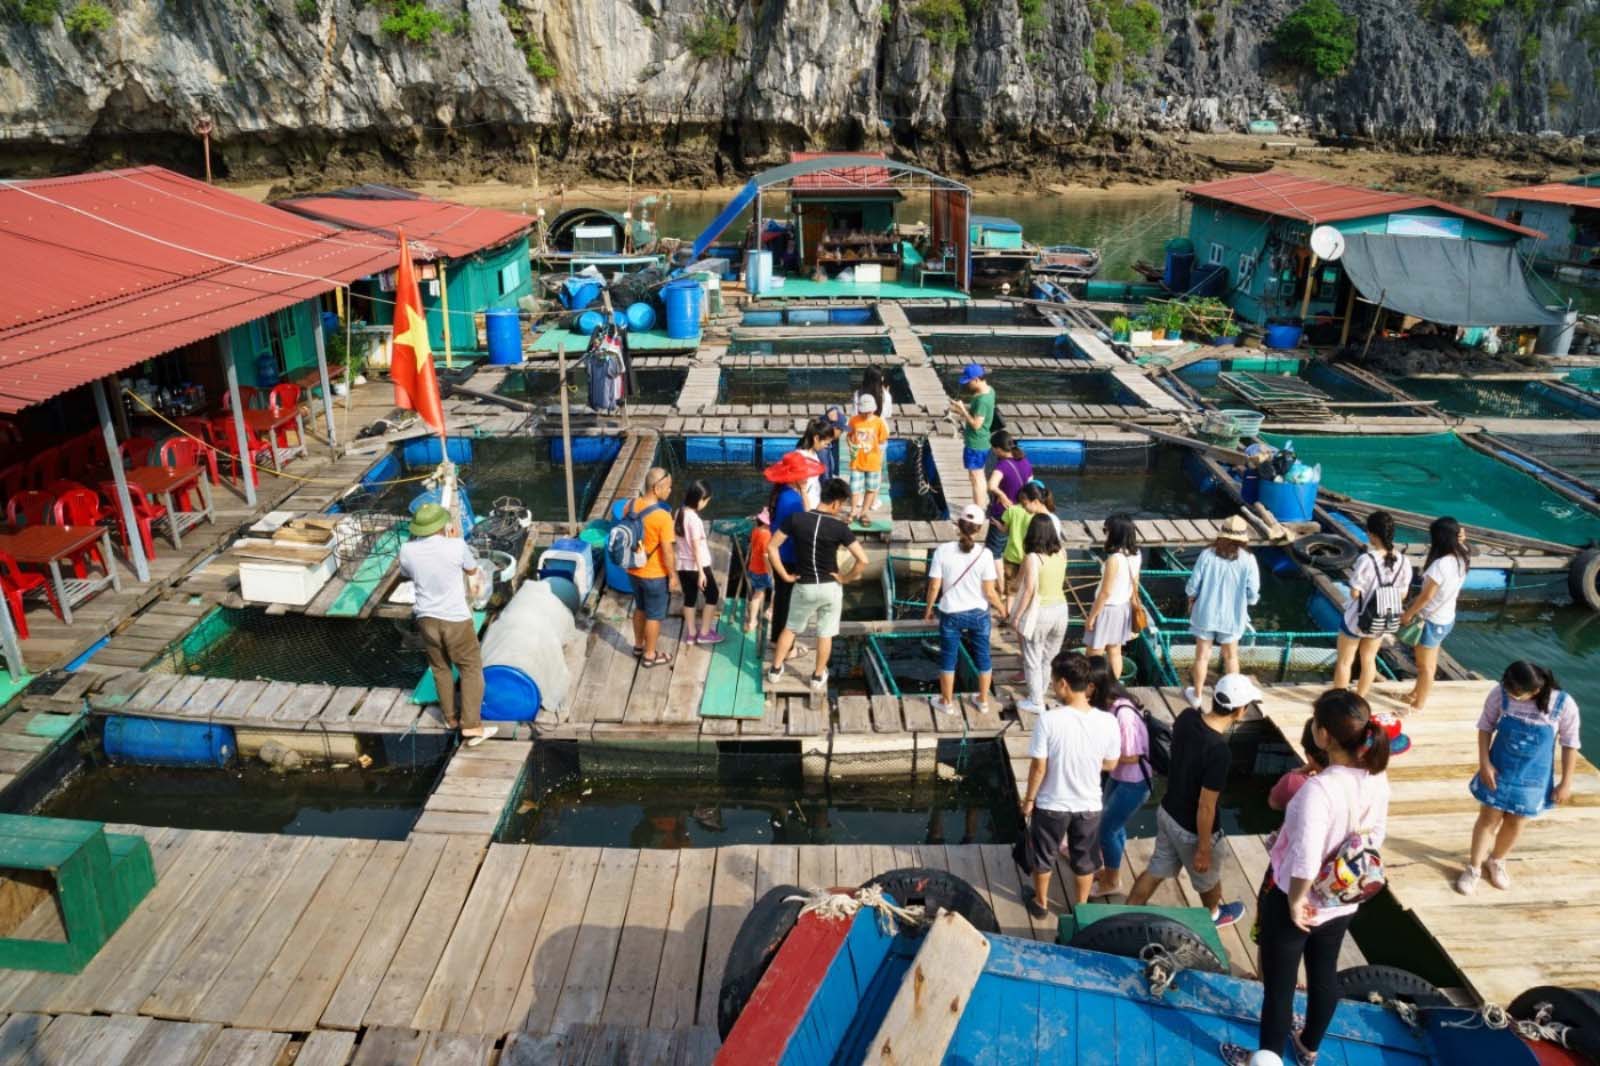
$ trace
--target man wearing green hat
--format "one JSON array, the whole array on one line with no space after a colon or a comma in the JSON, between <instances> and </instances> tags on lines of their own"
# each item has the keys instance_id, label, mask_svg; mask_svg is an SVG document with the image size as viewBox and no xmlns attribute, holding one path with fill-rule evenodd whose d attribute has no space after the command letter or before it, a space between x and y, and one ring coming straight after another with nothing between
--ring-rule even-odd
<instances>
[{"instance_id":1,"label":"man wearing green hat","mask_svg":"<svg viewBox=\"0 0 1600 1066\"><path fill-rule=\"evenodd\" d=\"M498 732L494 727L483 727L480 714L485 684L480 650L464 580L480 581L486 578L468 544L450 529L451 517L445 507L429 502L416 509L409 527L411 538L400 548L399 565L402 576L412 580L415 592L413 612L423 639L444 720L450 728L459 728L468 747L476 746ZM458 715L452 665L460 673L461 701Z\"/></svg>"}]
</instances>

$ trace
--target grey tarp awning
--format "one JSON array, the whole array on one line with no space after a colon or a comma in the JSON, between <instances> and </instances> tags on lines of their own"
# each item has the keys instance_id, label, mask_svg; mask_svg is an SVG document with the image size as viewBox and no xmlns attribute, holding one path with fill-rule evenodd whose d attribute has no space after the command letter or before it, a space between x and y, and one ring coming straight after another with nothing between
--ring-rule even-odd
<instances>
[{"instance_id":1,"label":"grey tarp awning","mask_svg":"<svg viewBox=\"0 0 1600 1066\"><path fill-rule=\"evenodd\" d=\"M1438 323L1461 326L1539 326L1562 323L1565 310L1544 307L1530 289L1524 269L1514 247L1463 239L1372 234L1348 234L1340 265L1363 296L1390 309Z\"/></svg>"}]
</instances>

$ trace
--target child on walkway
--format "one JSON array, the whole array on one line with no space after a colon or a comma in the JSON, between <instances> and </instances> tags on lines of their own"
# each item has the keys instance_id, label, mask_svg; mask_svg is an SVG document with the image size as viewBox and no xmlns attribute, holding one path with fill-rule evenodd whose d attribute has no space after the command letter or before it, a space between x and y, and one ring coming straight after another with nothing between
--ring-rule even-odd
<instances>
[{"instance_id":1,"label":"child on walkway","mask_svg":"<svg viewBox=\"0 0 1600 1066\"><path fill-rule=\"evenodd\" d=\"M1577 703L1560 688L1552 671L1521 659L1507 666L1499 685L1490 691L1478 722L1480 767L1468 788L1482 806L1473 829L1469 862L1454 884L1458 893L1472 894L1485 874L1493 887L1506 891L1512 883L1504 863L1527 821L1570 799L1580 740L1580 721ZM1555 777L1558 747L1561 753L1559 782Z\"/></svg>"},{"instance_id":2,"label":"child on walkway","mask_svg":"<svg viewBox=\"0 0 1600 1066\"><path fill-rule=\"evenodd\" d=\"M772 537L770 510L764 507L754 518L755 523L751 536L745 570L749 591L744 629L747 633L755 631L768 594L773 588L773 581L767 556L767 549Z\"/></svg>"},{"instance_id":3,"label":"child on walkway","mask_svg":"<svg viewBox=\"0 0 1600 1066\"><path fill-rule=\"evenodd\" d=\"M1123 664L1122 649L1135 635L1133 621L1135 601L1138 597L1141 556L1135 523L1130 514L1116 513L1105 520L1104 560L1095 597L1085 621L1085 644L1091 656L1105 655L1113 677L1120 678Z\"/></svg>"},{"instance_id":4,"label":"child on walkway","mask_svg":"<svg viewBox=\"0 0 1600 1066\"><path fill-rule=\"evenodd\" d=\"M848 521L853 525L864 525L875 508L882 483L882 473L888 436L887 424L877 413L877 400L870 393L858 393L855 399L857 413L849 420L847 437L851 450L849 479L851 495L851 510Z\"/></svg>"},{"instance_id":5,"label":"child on walkway","mask_svg":"<svg viewBox=\"0 0 1600 1066\"><path fill-rule=\"evenodd\" d=\"M1058 541L1060 538L1059 521L1055 519L1053 495L1040 481L1030 480L1017 489L1017 500L1006 508L1000 517L1005 533L1002 560L1003 577L998 587L1002 595L1015 588L1018 571L1026 554L1025 541L1034 516L1044 515L1056 529Z\"/></svg>"},{"instance_id":6,"label":"child on walkway","mask_svg":"<svg viewBox=\"0 0 1600 1066\"><path fill-rule=\"evenodd\" d=\"M676 516L674 545L675 565L682 590L684 628L682 640L685 644L718 644L724 639L717 631L716 615L720 598L718 585L712 570L710 550L704 522L700 513L711 501L711 492L703 481L695 481L689 486ZM700 602L700 626L695 625L696 602Z\"/></svg>"}]
</instances>

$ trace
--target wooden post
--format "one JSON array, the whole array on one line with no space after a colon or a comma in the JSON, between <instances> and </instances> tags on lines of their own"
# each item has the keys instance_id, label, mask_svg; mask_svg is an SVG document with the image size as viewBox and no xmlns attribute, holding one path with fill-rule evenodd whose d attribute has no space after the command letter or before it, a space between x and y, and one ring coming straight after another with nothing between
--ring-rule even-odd
<instances>
[{"instance_id":1,"label":"wooden post","mask_svg":"<svg viewBox=\"0 0 1600 1066\"><path fill-rule=\"evenodd\" d=\"M1348 342L1356 300L1356 288L1346 274L1346 281L1349 288L1339 342L1340 349L1344 347Z\"/></svg>"},{"instance_id":2,"label":"wooden post","mask_svg":"<svg viewBox=\"0 0 1600 1066\"><path fill-rule=\"evenodd\" d=\"M438 263L438 278L441 294L441 307L443 319L443 338L445 350L446 369L453 369L450 317L448 298L448 288L445 259L441 258Z\"/></svg>"},{"instance_id":3,"label":"wooden post","mask_svg":"<svg viewBox=\"0 0 1600 1066\"><path fill-rule=\"evenodd\" d=\"M90 383L117 493L116 503L119 508L127 535L130 559L139 582L149 582L150 572L128 488L121 455L102 379L97 379Z\"/></svg>"},{"instance_id":4,"label":"wooden post","mask_svg":"<svg viewBox=\"0 0 1600 1066\"><path fill-rule=\"evenodd\" d=\"M1299 311L1299 317L1303 325L1308 312L1310 298L1315 279L1316 271L1319 264L1319 260L1316 254L1312 253L1310 258L1306 280Z\"/></svg>"},{"instance_id":5,"label":"wooden post","mask_svg":"<svg viewBox=\"0 0 1600 1066\"><path fill-rule=\"evenodd\" d=\"M330 452L337 454L337 443L334 423L331 384L329 376L323 322L319 311L313 317L318 370L327 435Z\"/></svg>"},{"instance_id":6,"label":"wooden post","mask_svg":"<svg viewBox=\"0 0 1600 1066\"><path fill-rule=\"evenodd\" d=\"M564 339L558 343L558 389L560 397L561 419L569 535L576 535L578 531L575 494L568 394L566 387L566 377L567 365Z\"/></svg>"},{"instance_id":7,"label":"wooden post","mask_svg":"<svg viewBox=\"0 0 1600 1066\"><path fill-rule=\"evenodd\" d=\"M214 128L212 120L207 116L199 120L196 127L196 132L202 137L203 147L205 178L207 184L211 184L213 179L210 146L210 136Z\"/></svg>"},{"instance_id":8,"label":"wooden post","mask_svg":"<svg viewBox=\"0 0 1600 1066\"><path fill-rule=\"evenodd\" d=\"M1374 308L1374 315L1362 352L1361 363L1365 361L1383 312L1382 304L1386 293L1386 289L1380 291L1380 296Z\"/></svg>"},{"instance_id":9,"label":"wooden post","mask_svg":"<svg viewBox=\"0 0 1600 1066\"><path fill-rule=\"evenodd\" d=\"M219 335L219 347L229 394L235 432L236 460L238 464L245 501L252 509L256 504L255 475L243 412L242 400L239 391L237 369L234 360L230 335L226 332Z\"/></svg>"}]
</instances>

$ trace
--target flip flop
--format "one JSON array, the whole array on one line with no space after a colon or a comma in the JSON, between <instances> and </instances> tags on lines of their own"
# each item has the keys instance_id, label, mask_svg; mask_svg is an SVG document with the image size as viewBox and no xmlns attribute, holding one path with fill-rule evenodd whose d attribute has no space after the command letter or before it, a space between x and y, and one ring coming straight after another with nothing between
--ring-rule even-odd
<instances>
[{"instance_id":1,"label":"flip flop","mask_svg":"<svg viewBox=\"0 0 1600 1066\"><path fill-rule=\"evenodd\" d=\"M671 656L664 652L658 651L653 658L641 658L641 666L644 668L654 668L671 662Z\"/></svg>"}]
</instances>

